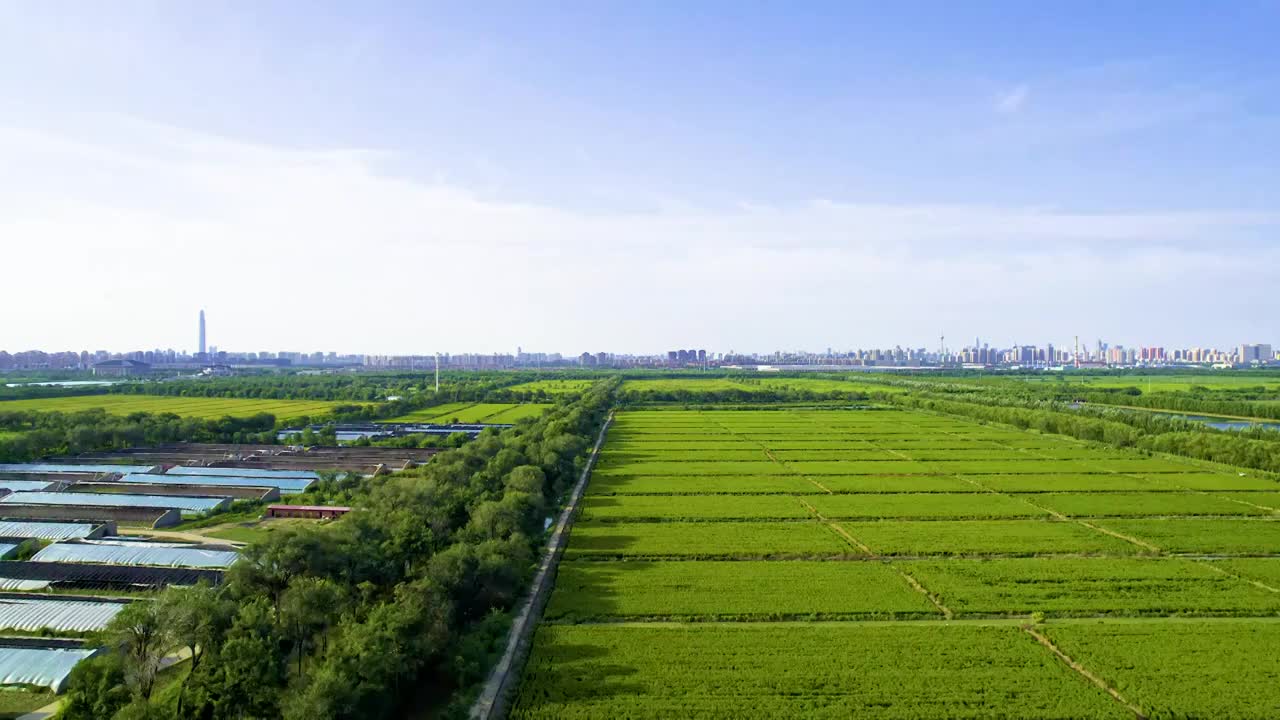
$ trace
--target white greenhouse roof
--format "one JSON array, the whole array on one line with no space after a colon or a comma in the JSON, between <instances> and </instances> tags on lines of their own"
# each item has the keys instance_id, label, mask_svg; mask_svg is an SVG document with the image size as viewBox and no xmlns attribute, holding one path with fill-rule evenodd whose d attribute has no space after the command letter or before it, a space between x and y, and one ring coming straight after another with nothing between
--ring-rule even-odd
<instances>
[{"instance_id":1,"label":"white greenhouse roof","mask_svg":"<svg viewBox=\"0 0 1280 720\"><path fill-rule=\"evenodd\" d=\"M96 654L100 650L94 649L34 648L29 647L0 647L0 685L27 684L48 687L57 692L61 692L71 671L79 662Z\"/></svg>"},{"instance_id":2,"label":"white greenhouse roof","mask_svg":"<svg viewBox=\"0 0 1280 720\"><path fill-rule=\"evenodd\" d=\"M0 559L6 559L17 550L19 544L13 543L0 543Z\"/></svg>"},{"instance_id":3,"label":"white greenhouse roof","mask_svg":"<svg viewBox=\"0 0 1280 720\"><path fill-rule=\"evenodd\" d=\"M120 482L163 484L190 484L247 487L277 488L284 494L300 493L305 490L317 480L312 478L296 477L264 477L253 475L198 475L176 474L172 473L163 475L132 474L122 477Z\"/></svg>"},{"instance_id":4,"label":"white greenhouse roof","mask_svg":"<svg viewBox=\"0 0 1280 720\"><path fill-rule=\"evenodd\" d=\"M51 581L45 580L30 580L4 577L0 577L0 591L30 591L46 589L51 583Z\"/></svg>"},{"instance_id":5,"label":"white greenhouse roof","mask_svg":"<svg viewBox=\"0 0 1280 720\"><path fill-rule=\"evenodd\" d=\"M50 544L31 558L34 562L68 562L119 565L200 568L220 569L228 567L238 559L238 553L231 550L216 550L193 547L181 548L132 545L106 545L72 542Z\"/></svg>"},{"instance_id":6,"label":"white greenhouse roof","mask_svg":"<svg viewBox=\"0 0 1280 720\"><path fill-rule=\"evenodd\" d=\"M51 492L15 492L0 498L0 503L9 503L47 505L69 505L111 507L132 507L177 508L184 514L195 514L207 512L221 507L228 503L228 498L143 495L133 495L113 493ZM0 506L0 515L4 509Z\"/></svg>"},{"instance_id":7,"label":"white greenhouse roof","mask_svg":"<svg viewBox=\"0 0 1280 720\"><path fill-rule=\"evenodd\" d=\"M33 632L46 628L59 631L87 632L101 629L128 603L120 602L102 602L74 599L20 598L11 597L0 597L0 630L13 630Z\"/></svg>"},{"instance_id":8,"label":"white greenhouse roof","mask_svg":"<svg viewBox=\"0 0 1280 720\"><path fill-rule=\"evenodd\" d=\"M36 538L48 540L59 540L88 537L97 529L95 525L87 523L74 523L10 520L0 520L0 537L13 538Z\"/></svg>"},{"instance_id":9,"label":"white greenhouse roof","mask_svg":"<svg viewBox=\"0 0 1280 720\"><path fill-rule=\"evenodd\" d=\"M51 482L32 480L14 480L0 479L0 488L7 489L14 492L21 491L42 491L54 486L56 484Z\"/></svg>"},{"instance_id":10,"label":"white greenhouse roof","mask_svg":"<svg viewBox=\"0 0 1280 720\"><path fill-rule=\"evenodd\" d=\"M168 469L167 474L219 476L250 477L268 479L293 478L319 479L319 474L313 471L299 470L287 470L243 468L202 467L196 466L176 466Z\"/></svg>"},{"instance_id":11,"label":"white greenhouse roof","mask_svg":"<svg viewBox=\"0 0 1280 720\"><path fill-rule=\"evenodd\" d=\"M17 464L0 464L0 473L88 473L92 474L113 473L144 473L154 471L157 466L139 465L52 463L19 463Z\"/></svg>"}]
</instances>

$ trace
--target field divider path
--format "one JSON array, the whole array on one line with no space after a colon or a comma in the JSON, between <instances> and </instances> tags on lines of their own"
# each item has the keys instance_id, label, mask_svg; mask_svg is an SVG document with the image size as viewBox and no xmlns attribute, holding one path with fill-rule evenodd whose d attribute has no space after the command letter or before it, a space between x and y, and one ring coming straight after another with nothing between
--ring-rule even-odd
<instances>
[{"instance_id":1,"label":"field divider path","mask_svg":"<svg viewBox=\"0 0 1280 720\"><path fill-rule=\"evenodd\" d=\"M1072 658L1054 644L1052 640L1037 630L1031 625L1024 625L1022 629L1030 635L1043 646L1050 650L1059 660L1090 682L1107 693L1133 713L1138 720L1148 720L1148 716L1144 713L1140 707L1128 701L1113 687L1100 677Z\"/></svg>"},{"instance_id":2,"label":"field divider path","mask_svg":"<svg viewBox=\"0 0 1280 720\"><path fill-rule=\"evenodd\" d=\"M1280 594L1280 588L1276 588L1262 582L1242 576L1224 569L1220 567L1215 563L1211 561L1200 561L1205 567L1216 573L1247 583L1264 590L1274 593Z\"/></svg>"},{"instance_id":3,"label":"field divider path","mask_svg":"<svg viewBox=\"0 0 1280 720\"><path fill-rule=\"evenodd\" d=\"M519 682L531 645L532 637L555 582L558 566L568 542L570 532L592 470L596 463L614 415L611 410L599 432L587 463L570 494L569 501L561 513L545 549L537 572L526 596L513 620L503 654L493 668L469 712L470 720L493 720L506 717L514 691Z\"/></svg>"}]
</instances>

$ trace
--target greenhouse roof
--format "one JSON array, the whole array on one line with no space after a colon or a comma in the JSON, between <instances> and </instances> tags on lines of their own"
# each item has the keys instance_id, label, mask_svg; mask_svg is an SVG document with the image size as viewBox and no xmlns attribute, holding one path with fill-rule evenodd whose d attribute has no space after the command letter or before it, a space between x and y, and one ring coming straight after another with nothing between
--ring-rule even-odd
<instances>
[{"instance_id":1,"label":"greenhouse roof","mask_svg":"<svg viewBox=\"0 0 1280 720\"><path fill-rule=\"evenodd\" d=\"M50 544L31 558L35 562L59 562L94 563L114 565L173 567L222 569L230 566L240 557L235 550L210 549L198 547L177 548L171 547L153 547L141 545L107 545L73 542Z\"/></svg>"}]
</instances>

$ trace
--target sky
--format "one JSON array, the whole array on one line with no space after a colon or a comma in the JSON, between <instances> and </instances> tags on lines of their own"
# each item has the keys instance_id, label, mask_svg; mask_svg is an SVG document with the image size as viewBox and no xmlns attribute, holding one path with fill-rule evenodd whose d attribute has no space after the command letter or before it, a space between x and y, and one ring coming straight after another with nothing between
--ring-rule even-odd
<instances>
[{"instance_id":1,"label":"sky","mask_svg":"<svg viewBox=\"0 0 1280 720\"><path fill-rule=\"evenodd\" d=\"M0 349L195 349L198 310L208 314L209 342L227 350L428 354L434 352L662 352L679 346L741 352L834 348L963 346L1088 342L1225 347L1280 338L1280 54L1275 48L1277 2L667 2L88 2L0 0Z\"/></svg>"}]
</instances>

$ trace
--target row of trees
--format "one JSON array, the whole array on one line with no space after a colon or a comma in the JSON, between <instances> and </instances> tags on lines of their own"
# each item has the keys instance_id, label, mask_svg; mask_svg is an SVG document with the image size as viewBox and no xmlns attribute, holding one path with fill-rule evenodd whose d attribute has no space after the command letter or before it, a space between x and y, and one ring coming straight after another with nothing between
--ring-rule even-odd
<instances>
[{"instance_id":1,"label":"row of trees","mask_svg":"<svg viewBox=\"0 0 1280 720\"><path fill-rule=\"evenodd\" d=\"M183 441L206 442L275 443L275 416L264 413L246 417L211 419L185 418L170 414L137 413L124 416L111 415L100 408L74 413L0 412L0 430L18 433L11 436L0 437L0 462L26 461L48 455L72 454Z\"/></svg>"},{"instance_id":2,"label":"row of trees","mask_svg":"<svg viewBox=\"0 0 1280 720\"><path fill-rule=\"evenodd\" d=\"M509 613L532 576L549 513L584 466L588 449L612 402L617 380L596 387L578 400L501 433L490 430L460 448L441 453L417 470L367 480L351 499L357 510L330 524L293 526L248 547L219 589L172 589L155 602L144 602L114 620L103 638L116 651L78 666L71 681L64 719L113 718L279 718L303 720L400 717L410 705L435 704L438 715L462 715L465 695L452 692L479 683L506 631ZM194 656L181 681L154 693L157 660L183 646ZM202 606L198 628L189 623L188 605ZM431 697L420 697L419 688L431 688Z\"/></svg>"}]
</instances>

